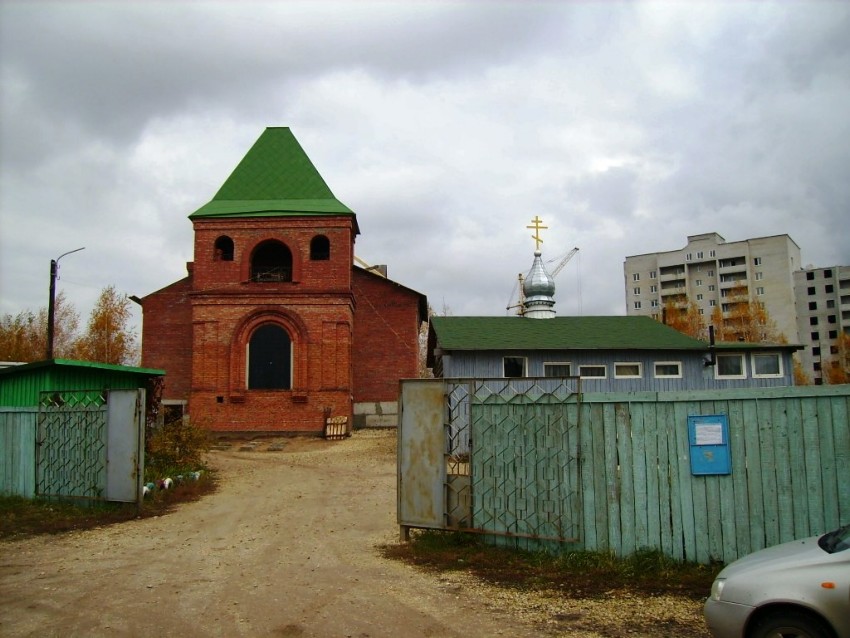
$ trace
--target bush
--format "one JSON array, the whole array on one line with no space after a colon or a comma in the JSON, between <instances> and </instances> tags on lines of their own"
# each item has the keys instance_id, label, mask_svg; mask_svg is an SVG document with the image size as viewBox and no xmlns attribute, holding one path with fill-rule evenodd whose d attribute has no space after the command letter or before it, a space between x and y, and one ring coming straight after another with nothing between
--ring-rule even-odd
<instances>
[{"instance_id":1,"label":"bush","mask_svg":"<svg viewBox=\"0 0 850 638\"><path fill-rule=\"evenodd\" d=\"M194 422L182 418L166 424L154 431L147 441L145 475L153 479L199 470L203 467L203 455L210 449L211 441L208 431Z\"/></svg>"}]
</instances>

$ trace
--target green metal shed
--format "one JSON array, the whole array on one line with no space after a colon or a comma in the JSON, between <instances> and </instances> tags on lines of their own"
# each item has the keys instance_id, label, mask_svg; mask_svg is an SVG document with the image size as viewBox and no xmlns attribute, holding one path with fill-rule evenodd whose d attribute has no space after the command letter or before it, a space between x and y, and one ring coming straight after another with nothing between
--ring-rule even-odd
<instances>
[{"instance_id":1,"label":"green metal shed","mask_svg":"<svg viewBox=\"0 0 850 638\"><path fill-rule=\"evenodd\" d=\"M31 498L35 496L91 498L133 502L140 498L144 459L145 400L153 380L166 374L163 370L59 359L0 368L0 494L12 494Z\"/></svg>"},{"instance_id":2,"label":"green metal shed","mask_svg":"<svg viewBox=\"0 0 850 638\"><path fill-rule=\"evenodd\" d=\"M111 390L145 388L151 378L165 375L165 370L144 368L62 359L54 359L7 367L0 370L0 407L38 407L41 393L46 391L103 390Z\"/></svg>"}]
</instances>

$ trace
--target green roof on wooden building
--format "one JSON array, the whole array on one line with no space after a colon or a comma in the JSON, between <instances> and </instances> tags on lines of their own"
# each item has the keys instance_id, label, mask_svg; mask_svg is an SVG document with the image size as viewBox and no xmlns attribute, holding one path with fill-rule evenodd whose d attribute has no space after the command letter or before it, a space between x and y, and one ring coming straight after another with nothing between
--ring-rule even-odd
<instances>
[{"instance_id":1,"label":"green roof on wooden building","mask_svg":"<svg viewBox=\"0 0 850 638\"><path fill-rule=\"evenodd\" d=\"M431 328L435 333L438 347L444 350L514 350L611 349L666 350L706 350L708 343L687 336L648 317L638 316L602 316L556 317L549 319L533 319L518 317L443 317L433 316L431 320Z\"/></svg>"},{"instance_id":2,"label":"green roof on wooden building","mask_svg":"<svg viewBox=\"0 0 850 638\"><path fill-rule=\"evenodd\" d=\"M191 219L238 217L259 217L349 215L354 217L355 232L359 232L354 213L335 197L291 131L288 127L271 127L266 129L231 174L210 202L200 208L190 215Z\"/></svg>"},{"instance_id":3,"label":"green roof on wooden building","mask_svg":"<svg viewBox=\"0 0 850 638\"><path fill-rule=\"evenodd\" d=\"M432 316L431 321L432 338L436 336L436 346L445 351L460 350L470 351L483 350L681 350L706 351L710 346L708 342L690 337L647 316L590 316L556 317L549 319L533 319L514 316L510 317L477 316L473 317L448 317ZM718 342L715 347L718 351L731 350L763 350L768 349L791 350L801 349L800 345L732 342Z\"/></svg>"}]
</instances>

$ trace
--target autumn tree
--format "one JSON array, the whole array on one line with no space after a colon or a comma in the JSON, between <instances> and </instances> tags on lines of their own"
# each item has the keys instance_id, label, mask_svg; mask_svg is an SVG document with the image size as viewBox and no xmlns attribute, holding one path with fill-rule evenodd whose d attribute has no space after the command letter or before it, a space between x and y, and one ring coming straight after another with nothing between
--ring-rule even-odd
<instances>
[{"instance_id":1,"label":"autumn tree","mask_svg":"<svg viewBox=\"0 0 850 638\"><path fill-rule=\"evenodd\" d=\"M666 301L663 311L663 315L665 324L684 334L697 339L705 339L707 335L707 329L698 305L693 301L685 308L681 308L671 301Z\"/></svg>"},{"instance_id":2,"label":"autumn tree","mask_svg":"<svg viewBox=\"0 0 850 638\"><path fill-rule=\"evenodd\" d=\"M812 383L811 377L807 373L804 368L797 355L793 356L793 365L794 385L798 386L811 385Z\"/></svg>"},{"instance_id":3,"label":"autumn tree","mask_svg":"<svg viewBox=\"0 0 850 638\"><path fill-rule=\"evenodd\" d=\"M823 363L823 368L822 372L825 383L833 385L850 383L850 334L841 331L835 341L830 347L831 357Z\"/></svg>"},{"instance_id":4,"label":"autumn tree","mask_svg":"<svg viewBox=\"0 0 850 638\"><path fill-rule=\"evenodd\" d=\"M711 319L715 329L715 336L720 341L740 341L756 343L786 343L787 339L779 331L775 323L767 311L763 303L750 300L747 286L737 286L729 289L724 302L730 310L724 315L719 306L715 306Z\"/></svg>"},{"instance_id":5,"label":"autumn tree","mask_svg":"<svg viewBox=\"0 0 850 638\"><path fill-rule=\"evenodd\" d=\"M0 319L0 361L30 362L42 360L46 357L48 312L46 308L42 308L36 313L30 310L21 311L16 315L7 314ZM59 358L75 358L77 354L77 347L79 316L72 304L65 299L64 292L59 292L55 299L54 312L54 357Z\"/></svg>"},{"instance_id":6,"label":"autumn tree","mask_svg":"<svg viewBox=\"0 0 850 638\"><path fill-rule=\"evenodd\" d=\"M139 352L137 336L127 324L131 318L130 301L126 296L119 293L113 285L103 289L91 313L85 334L78 341L78 357L83 360L112 364L133 365L137 363Z\"/></svg>"}]
</instances>

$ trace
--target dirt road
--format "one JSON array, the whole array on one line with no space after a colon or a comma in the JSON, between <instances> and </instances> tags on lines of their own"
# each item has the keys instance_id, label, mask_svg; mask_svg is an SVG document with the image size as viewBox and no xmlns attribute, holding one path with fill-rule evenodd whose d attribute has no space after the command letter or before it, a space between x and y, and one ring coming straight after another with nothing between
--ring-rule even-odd
<instances>
[{"instance_id":1,"label":"dirt road","mask_svg":"<svg viewBox=\"0 0 850 638\"><path fill-rule=\"evenodd\" d=\"M279 452L267 451L267 442L253 451L228 450L211 453L211 464L220 471L220 491L168 515L77 533L0 544L0 636L160 636L292 636L351 637L542 635L478 590L380 557L375 545L395 541L395 432L365 431L339 443L306 438L286 441Z\"/></svg>"}]
</instances>

